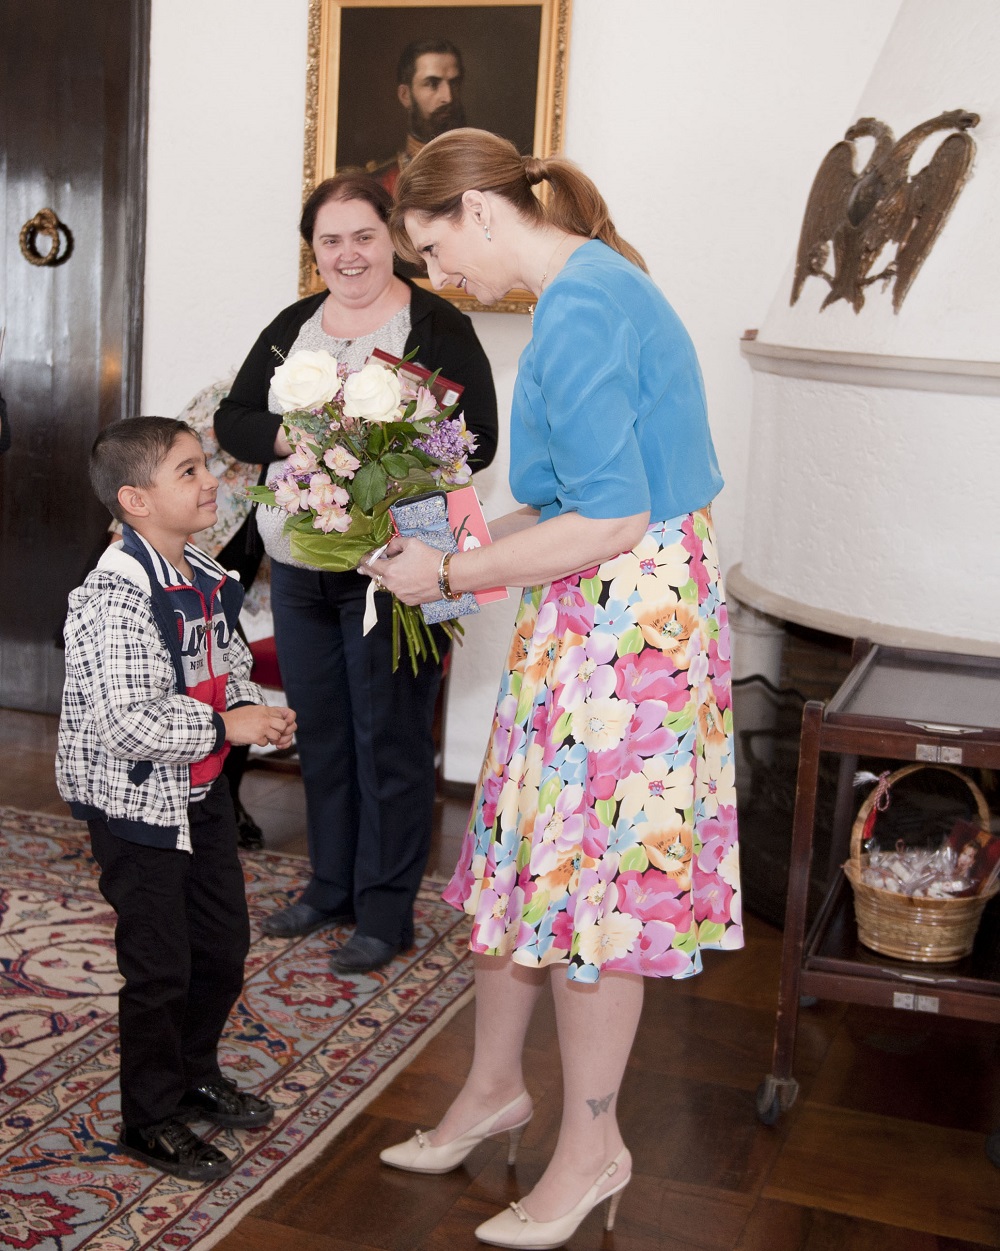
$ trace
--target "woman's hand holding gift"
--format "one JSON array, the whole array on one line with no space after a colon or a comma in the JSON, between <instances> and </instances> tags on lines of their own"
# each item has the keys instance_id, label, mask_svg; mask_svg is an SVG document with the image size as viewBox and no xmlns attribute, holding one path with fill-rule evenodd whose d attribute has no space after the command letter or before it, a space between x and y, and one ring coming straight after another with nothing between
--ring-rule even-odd
<instances>
[{"instance_id":1,"label":"woman's hand holding gift","mask_svg":"<svg viewBox=\"0 0 1000 1251\"><path fill-rule=\"evenodd\" d=\"M375 580L377 589L388 590L405 604L414 605L433 602L441 598L438 576L442 553L417 539L394 536L382 555L359 566L359 571Z\"/></svg>"}]
</instances>

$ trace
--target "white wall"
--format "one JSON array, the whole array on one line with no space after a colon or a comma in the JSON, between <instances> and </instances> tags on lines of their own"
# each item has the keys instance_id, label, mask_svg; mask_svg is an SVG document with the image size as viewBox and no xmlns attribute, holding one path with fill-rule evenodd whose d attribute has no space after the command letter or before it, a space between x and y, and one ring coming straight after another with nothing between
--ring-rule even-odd
<instances>
[{"instance_id":1,"label":"white wall","mask_svg":"<svg viewBox=\"0 0 1000 1251\"><path fill-rule=\"evenodd\" d=\"M235 370L266 323L297 296L298 246L297 224L301 203L308 0L152 0L142 412L173 416L204 386Z\"/></svg>"},{"instance_id":2,"label":"white wall","mask_svg":"<svg viewBox=\"0 0 1000 1251\"><path fill-rule=\"evenodd\" d=\"M749 445L751 382L737 342L745 327L760 325L796 241L806 196L818 161L845 129L898 8L900 0L839 0L836 5L803 4L800 0L712 0L575 0L569 61L566 150L601 186L623 234L638 247L695 338L705 375L713 427L727 486L716 507L725 566L739 559ZM173 414L202 386L238 364L266 320L295 297L307 0L154 0L143 411ZM501 603L470 623L468 644L457 656L449 706L445 772L454 780L472 780L477 770L513 606ZM527 317L482 313L474 321L493 363L503 413L509 402L516 360L529 332ZM481 483L488 505L499 511L505 496L506 448Z\"/></svg>"}]
</instances>

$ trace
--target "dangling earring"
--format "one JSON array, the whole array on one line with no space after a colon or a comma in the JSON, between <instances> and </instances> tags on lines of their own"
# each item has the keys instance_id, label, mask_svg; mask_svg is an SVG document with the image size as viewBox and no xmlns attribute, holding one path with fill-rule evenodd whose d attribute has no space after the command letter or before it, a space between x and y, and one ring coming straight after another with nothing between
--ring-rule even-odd
<instances>
[{"instance_id":1,"label":"dangling earring","mask_svg":"<svg viewBox=\"0 0 1000 1251\"><path fill-rule=\"evenodd\" d=\"M485 235L487 241L490 242L492 241L492 237L488 227L485 223L483 227Z\"/></svg>"},{"instance_id":2,"label":"dangling earring","mask_svg":"<svg viewBox=\"0 0 1000 1251\"><path fill-rule=\"evenodd\" d=\"M320 273L318 266L314 268L314 272L318 277Z\"/></svg>"}]
</instances>

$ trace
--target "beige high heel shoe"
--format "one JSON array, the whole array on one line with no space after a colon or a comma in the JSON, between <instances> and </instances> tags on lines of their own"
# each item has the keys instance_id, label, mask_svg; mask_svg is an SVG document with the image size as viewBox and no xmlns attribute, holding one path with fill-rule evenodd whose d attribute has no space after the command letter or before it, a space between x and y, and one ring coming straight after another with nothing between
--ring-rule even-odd
<instances>
[{"instance_id":1,"label":"beige high heel shoe","mask_svg":"<svg viewBox=\"0 0 1000 1251\"><path fill-rule=\"evenodd\" d=\"M608 1202L604 1226L607 1231L612 1231L622 1192L631 1179L631 1161L628 1150L624 1148L600 1174L577 1205L563 1216L550 1221L536 1221L527 1214L518 1202L512 1202L507 1209L480 1225L474 1232L478 1240L491 1245L535 1251L544 1251L562 1246L573 1234L588 1214L600 1203ZM609 1189L602 1192L601 1187L609 1179L624 1173L627 1167L628 1172Z\"/></svg>"},{"instance_id":2,"label":"beige high heel shoe","mask_svg":"<svg viewBox=\"0 0 1000 1251\"><path fill-rule=\"evenodd\" d=\"M510 1141L507 1163L513 1166L524 1127L530 1122L533 1112L533 1103L525 1090L505 1106L458 1137L440 1146L433 1146L426 1132L419 1130L409 1140L384 1149L379 1156L383 1163L402 1170L430 1174L441 1174L457 1168L477 1145L489 1137L508 1133ZM505 1124L498 1128L493 1128L516 1109L520 1103L525 1107L526 1115L514 1124Z\"/></svg>"}]
</instances>

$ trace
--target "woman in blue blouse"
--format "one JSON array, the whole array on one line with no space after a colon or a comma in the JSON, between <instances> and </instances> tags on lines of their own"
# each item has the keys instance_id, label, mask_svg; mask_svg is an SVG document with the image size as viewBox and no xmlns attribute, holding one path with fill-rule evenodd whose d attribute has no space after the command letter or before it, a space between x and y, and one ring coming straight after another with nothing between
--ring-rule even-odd
<instances>
[{"instance_id":1,"label":"woman in blue blouse","mask_svg":"<svg viewBox=\"0 0 1000 1251\"><path fill-rule=\"evenodd\" d=\"M493 524L494 545L445 557L415 540L398 540L367 569L405 602L420 603L504 583L524 588L465 845L445 898L471 915L477 982L476 1052L466 1084L436 1129L383 1152L384 1162L417 1172L447 1172L485 1137L510 1131L513 1148L532 1111L520 1057L533 1006L551 968L564 1080L564 1106L557 1147L545 1172L528 1196L476 1230L481 1241L504 1246L559 1247L594 1206L608 1198L607 1229L632 1167L617 1124L617 1095L641 1012L643 976L687 977L701 970L701 949L742 947L727 618L709 505L722 485L707 421L701 376L691 340L636 253L617 233L597 188L568 160L522 158L505 139L463 128L430 142L401 176L392 223L398 250L425 263L433 285L455 284L488 305L518 287L537 295L531 340L520 360L511 418L511 489L525 507ZM550 184L547 208L531 190L542 180Z\"/></svg>"}]
</instances>

